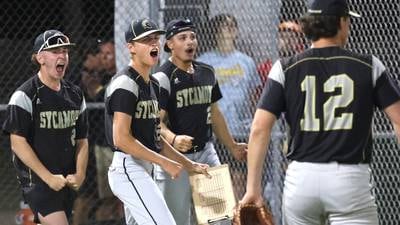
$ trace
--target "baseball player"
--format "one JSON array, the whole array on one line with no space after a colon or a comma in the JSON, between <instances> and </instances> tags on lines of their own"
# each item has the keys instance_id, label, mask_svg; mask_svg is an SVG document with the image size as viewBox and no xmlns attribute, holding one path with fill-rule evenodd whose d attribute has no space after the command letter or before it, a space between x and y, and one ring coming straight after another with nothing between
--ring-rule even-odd
<instances>
[{"instance_id":1,"label":"baseball player","mask_svg":"<svg viewBox=\"0 0 400 225\"><path fill-rule=\"evenodd\" d=\"M381 61L374 56L357 54L344 49L350 30L350 17L360 17L360 15L350 10L346 0L313 0L307 13L300 20L305 36L312 41L312 47L304 52L287 59L277 60L268 76L268 80L256 111L249 141L247 191L241 203L253 202L262 205L260 181L262 165L272 126L283 111L290 127L290 142L287 156L290 162L286 173L283 200L283 216L284 224L295 225L320 225L327 221L332 225L344 224L349 225L355 224L374 225L379 224L376 205L371 191L369 163L371 162L372 140L371 122L375 105L383 110L391 121L399 139L400 111L400 92L398 87L389 75Z\"/></svg>"},{"instance_id":2,"label":"baseball player","mask_svg":"<svg viewBox=\"0 0 400 225\"><path fill-rule=\"evenodd\" d=\"M189 19L176 19L167 24L165 51L171 53L170 59L162 65L159 71L154 75L159 81L161 88L160 98L161 116L161 133L171 145L192 160L214 166L221 165L211 139L213 129L217 136L230 150L237 160L245 160L246 144L235 142L229 132L223 116L218 107L217 102L222 96L212 67L205 64L194 61L197 45L195 27ZM156 179L163 193L167 203L178 225L188 225L190 220L191 198L191 192L187 173L183 173L180 178L173 181L160 167L156 169Z\"/></svg>"},{"instance_id":3,"label":"baseball player","mask_svg":"<svg viewBox=\"0 0 400 225\"><path fill-rule=\"evenodd\" d=\"M112 191L124 204L126 223L143 225L145 224L172 225L176 224L170 212L160 191L152 178L153 168L153 163L157 164L163 168L173 179L178 177L184 167L191 172L207 174L207 165L193 162L172 148L168 143L164 142L160 135L160 120L158 100L159 92L159 84L150 74L151 67L158 63L160 51L160 35L166 33L157 27L155 23L148 19L133 20L125 33L127 47L131 55L131 60L129 65L113 77L106 90L106 114L105 118L106 136L107 141L114 151L113 159L108 173L109 183Z\"/></svg>"},{"instance_id":4,"label":"baseball player","mask_svg":"<svg viewBox=\"0 0 400 225\"><path fill-rule=\"evenodd\" d=\"M82 93L78 87L63 79L69 60L68 54L70 46L74 45L66 35L56 30L47 30L35 39L32 57L32 61L40 67L39 72L22 84L11 96L7 109L7 115L2 129L10 135L11 147L14 153L13 162L17 171L17 176L23 192L23 197L35 214L35 222L48 225L67 225L72 210L73 200L75 195L74 190L78 190L85 178L88 154L87 132L88 132L86 104Z\"/></svg>"}]
</instances>

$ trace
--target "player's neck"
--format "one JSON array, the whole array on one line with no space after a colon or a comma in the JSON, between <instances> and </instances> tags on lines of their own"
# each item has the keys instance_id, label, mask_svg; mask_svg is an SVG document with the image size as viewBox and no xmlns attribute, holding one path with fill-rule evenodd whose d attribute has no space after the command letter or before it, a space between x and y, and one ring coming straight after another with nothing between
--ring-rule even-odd
<instances>
[{"instance_id":1,"label":"player's neck","mask_svg":"<svg viewBox=\"0 0 400 225\"><path fill-rule=\"evenodd\" d=\"M51 89L55 91L59 91L61 88L61 83L59 79L55 79L53 78L47 73L43 71L39 71L38 74L38 76L41 82L45 85Z\"/></svg>"},{"instance_id":2,"label":"player's neck","mask_svg":"<svg viewBox=\"0 0 400 225\"><path fill-rule=\"evenodd\" d=\"M150 78L150 75L151 67L143 64L139 65L138 64L137 62L132 61L129 65L138 72L141 77L143 78L146 83L149 82Z\"/></svg>"},{"instance_id":3,"label":"player's neck","mask_svg":"<svg viewBox=\"0 0 400 225\"><path fill-rule=\"evenodd\" d=\"M192 61L184 61L180 60L175 57L171 57L170 60L172 63L180 69L190 74L192 74L194 73L194 69L193 66Z\"/></svg>"},{"instance_id":4,"label":"player's neck","mask_svg":"<svg viewBox=\"0 0 400 225\"><path fill-rule=\"evenodd\" d=\"M319 40L315 41L312 42L312 47L315 48L319 48L332 47L336 46L339 47L343 47L342 41L336 36L335 37L329 38L320 38Z\"/></svg>"}]
</instances>

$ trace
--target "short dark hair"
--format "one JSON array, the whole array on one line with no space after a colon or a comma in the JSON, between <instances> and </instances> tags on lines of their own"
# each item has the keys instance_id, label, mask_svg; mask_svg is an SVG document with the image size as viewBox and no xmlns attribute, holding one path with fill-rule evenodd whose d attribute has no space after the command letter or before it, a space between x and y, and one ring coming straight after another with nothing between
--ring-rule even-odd
<instances>
[{"instance_id":1,"label":"short dark hair","mask_svg":"<svg viewBox=\"0 0 400 225\"><path fill-rule=\"evenodd\" d=\"M300 18L300 22L302 29L306 37L312 41L316 41L320 39L325 37L326 38L333 37L337 34L340 27L340 16L315 15L307 13L308 14L306 14Z\"/></svg>"}]
</instances>

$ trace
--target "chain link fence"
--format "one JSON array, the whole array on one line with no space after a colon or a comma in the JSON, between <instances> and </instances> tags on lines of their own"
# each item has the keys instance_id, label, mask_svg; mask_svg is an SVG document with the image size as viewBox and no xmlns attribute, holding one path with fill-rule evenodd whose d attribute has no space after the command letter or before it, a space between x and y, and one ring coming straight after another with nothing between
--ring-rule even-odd
<instances>
[{"instance_id":1,"label":"chain link fence","mask_svg":"<svg viewBox=\"0 0 400 225\"><path fill-rule=\"evenodd\" d=\"M5 0L0 2L0 50L0 122L3 121L6 105L12 92L29 77L36 73L35 67L29 62L34 38L46 29L59 29L69 36L78 45L70 54L70 64L66 78L81 86L87 96L90 119L90 160L86 183L80 192L75 207L74 217L71 224L79 225L107 224L111 225L124 224L122 207L119 201L113 197L109 190L106 175L107 167L110 163L111 155L104 142L102 97L98 93L116 70L127 64L129 57L125 49L124 30L133 18L150 17L164 27L169 20L179 17L188 17L196 24L199 41L198 59L214 66L224 97L219 103L234 137L239 141L247 141L250 123L260 92L272 63L280 56L287 56L303 50L307 45L297 26L292 22L305 12L306 0L255 0L251 1L239 0L235 1L223 0L149 0L145 1L111 0L98 1L82 0L49 1L41 0L30 1L26 0L16 1ZM399 1L350 0L354 10L361 13L363 17L352 21L352 29L348 48L357 52L374 54L383 61L390 73L399 81L400 43L399 27L400 5ZM372 169L375 196L378 206L380 222L384 225L396 225L400 223L400 153L391 126L382 112L376 112L373 125L374 147ZM22 197L11 162L11 154L8 137L3 135L0 140L0 174L1 178L0 201L0 225L24 224L25 211L20 203ZM268 200L274 214L279 218L284 173L286 166L284 152L286 145L285 124L281 121L275 126L264 172L264 195ZM230 164L236 197L242 196L245 188L246 164L235 162L224 146L216 144L222 162ZM228 39L234 42L234 54L228 51L226 58L216 58L216 52L226 50ZM163 52L161 63L169 57ZM228 15L235 19L225 20ZM278 218L277 224L281 224Z\"/></svg>"}]
</instances>

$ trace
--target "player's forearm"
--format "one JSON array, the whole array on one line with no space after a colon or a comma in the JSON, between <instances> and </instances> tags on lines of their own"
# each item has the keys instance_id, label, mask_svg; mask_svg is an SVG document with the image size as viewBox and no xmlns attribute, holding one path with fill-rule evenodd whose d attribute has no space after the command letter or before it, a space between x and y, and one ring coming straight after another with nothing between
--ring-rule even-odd
<instances>
[{"instance_id":1,"label":"player's forearm","mask_svg":"<svg viewBox=\"0 0 400 225\"><path fill-rule=\"evenodd\" d=\"M254 119L251 130L249 141L247 156L248 175L247 176L247 190L254 192L261 192L261 182L262 170L268 147L270 140L270 136L272 128L276 118L270 113L262 110L257 110Z\"/></svg>"},{"instance_id":2,"label":"player's forearm","mask_svg":"<svg viewBox=\"0 0 400 225\"><path fill-rule=\"evenodd\" d=\"M171 131L165 124L164 122L161 122L161 136L165 138L166 141L170 144L172 144L173 141L176 135L176 134Z\"/></svg>"},{"instance_id":3,"label":"player's forearm","mask_svg":"<svg viewBox=\"0 0 400 225\"><path fill-rule=\"evenodd\" d=\"M250 136L247 155L247 164L248 168L247 183L247 190L253 189L253 191L261 191L261 182L262 170L264 161L268 147L267 146L269 142L269 137L267 137L259 131L254 131Z\"/></svg>"},{"instance_id":4,"label":"player's forearm","mask_svg":"<svg viewBox=\"0 0 400 225\"><path fill-rule=\"evenodd\" d=\"M140 159L161 165L165 159L165 157L151 150L145 146L131 135L129 133L119 132L118 131L114 133L114 146L126 153L132 155L137 158Z\"/></svg>"},{"instance_id":5,"label":"player's forearm","mask_svg":"<svg viewBox=\"0 0 400 225\"><path fill-rule=\"evenodd\" d=\"M400 101L398 101L385 108L384 111L386 113L390 120L393 126L397 139L398 143L400 143Z\"/></svg>"},{"instance_id":6,"label":"player's forearm","mask_svg":"<svg viewBox=\"0 0 400 225\"><path fill-rule=\"evenodd\" d=\"M160 118L161 124L160 122L161 127L161 131L160 132L162 136L166 139L168 143L172 144L176 135L168 128L166 124L168 120L168 115L166 111L162 109L160 112Z\"/></svg>"},{"instance_id":7,"label":"player's forearm","mask_svg":"<svg viewBox=\"0 0 400 225\"><path fill-rule=\"evenodd\" d=\"M85 137L85 139L81 139L77 140L77 147L76 166L76 174L82 177L83 178L85 178L88 161L88 141Z\"/></svg>"},{"instance_id":8,"label":"player's forearm","mask_svg":"<svg viewBox=\"0 0 400 225\"><path fill-rule=\"evenodd\" d=\"M211 117L213 130L219 141L225 145L228 149L232 151L235 144L235 142L231 135L229 131L225 120L218 107L218 106L213 104L211 110Z\"/></svg>"},{"instance_id":9,"label":"player's forearm","mask_svg":"<svg viewBox=\"0 0 400 225\"><path fill-rule=\"evenodd\" d=\"M52 175L51 173L43 164L39 159L25 138L14 134L10 134L11 147L13 151L23 163L27 166L33 171L44 181L48 180Z\"/></svg>"},{"instance_id":10,"label":"player's forearm","mask_svg":"<svg viewBox=\"0 0 400 225\"><path fill-rule=\"evenodd\" d=\"M192 161L190 160L181 153L175 150L164 138L162 138L163 142L163 146L162 149L161 154L172 160L173 160L182 164L184 168L188 168L192 165Z\"/></svg>"}]
</instances>

